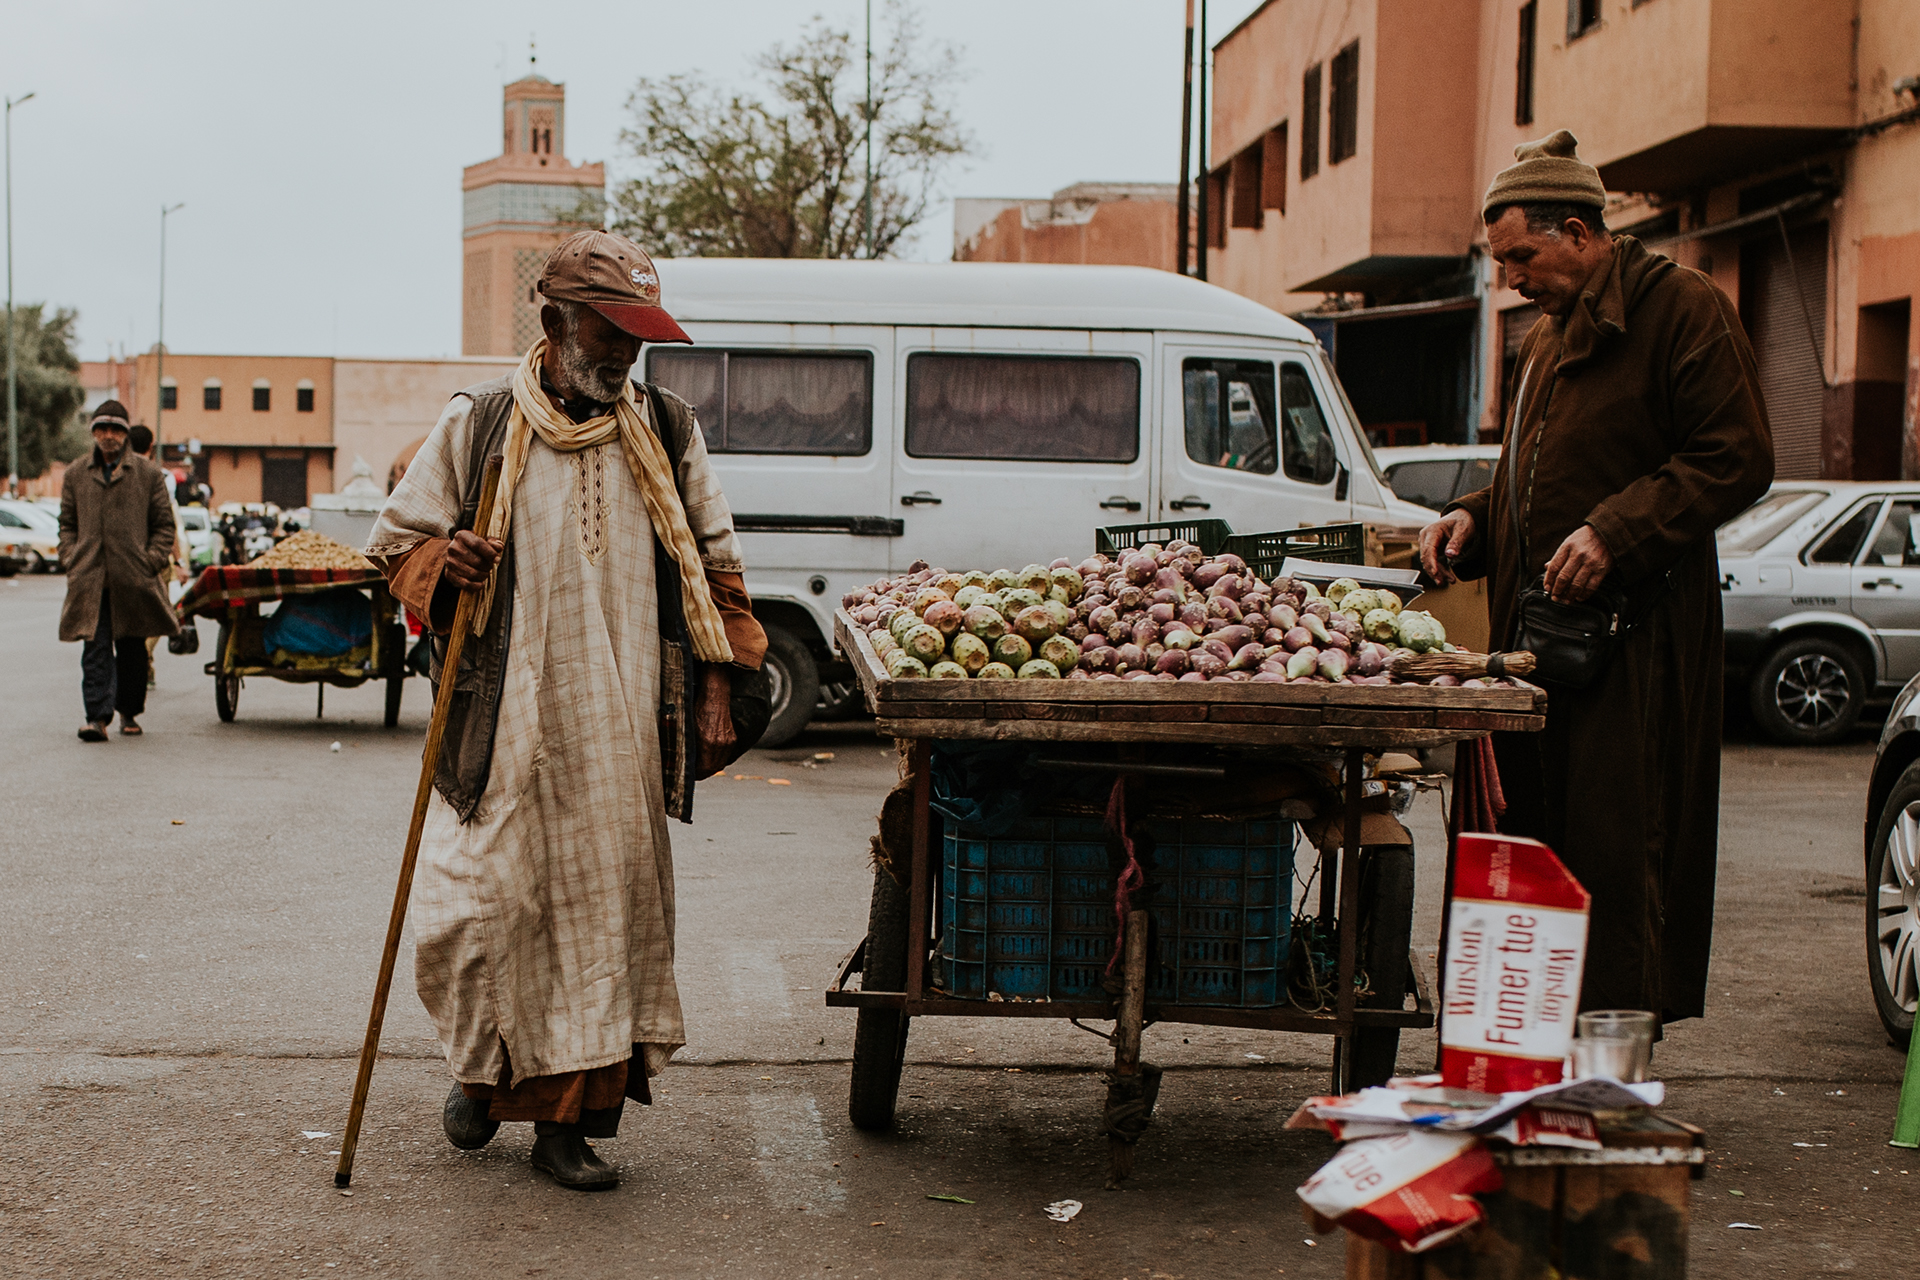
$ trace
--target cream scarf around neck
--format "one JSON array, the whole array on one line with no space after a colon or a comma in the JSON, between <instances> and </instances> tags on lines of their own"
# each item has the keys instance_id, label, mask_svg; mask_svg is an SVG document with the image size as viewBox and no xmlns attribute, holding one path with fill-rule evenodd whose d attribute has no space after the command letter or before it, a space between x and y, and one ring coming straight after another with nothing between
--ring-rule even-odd
<instances>
[{"instance_id":1,"label":"cream scarf around neck","mask_svg":"<svg viewBox=\"0 0 1920 1280\"><path fill-rule=\"evenodd\" d=\"M540 384L540 372L548 344L543 336L526 355L513 377L514 407L508 424L503 467L489 527L482 536L505 541L510 529L514 491L525 466L534 434L556 452L573 452L605 444L618 436L629 468L641 492L654 532L678 567L684 616L696 658L709 663L731 663L733 655L675 484L673 468L658 437L648 426L630 380L623 381L621 394L611 413L576 424L563 413ZM474 614L474 633L479 635L489 614L493 584L491 579Z\"/></svg>"}]
</instances>

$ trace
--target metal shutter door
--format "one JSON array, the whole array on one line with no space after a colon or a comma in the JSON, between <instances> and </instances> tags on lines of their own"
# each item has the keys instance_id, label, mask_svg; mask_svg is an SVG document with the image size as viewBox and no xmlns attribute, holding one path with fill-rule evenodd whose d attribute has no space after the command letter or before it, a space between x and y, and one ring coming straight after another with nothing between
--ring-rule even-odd
<instances>
[{"instance_id":1,"label":"metal shutter door","mask_svg":"<svg viewBox=\"0 0 1920 1280\"><path fill-rule=\"evenodd\" d=\"M1760 373L1760 383L1774 439L1777 480L1817 479L1821 477L1826 311L1827 224L1821 223L1791 231L1792 264L1777 234L1743 245L1743 306ZM1802 297L1796 298L1794 289L1796 270Z\"/></svg>"}]
</instances>

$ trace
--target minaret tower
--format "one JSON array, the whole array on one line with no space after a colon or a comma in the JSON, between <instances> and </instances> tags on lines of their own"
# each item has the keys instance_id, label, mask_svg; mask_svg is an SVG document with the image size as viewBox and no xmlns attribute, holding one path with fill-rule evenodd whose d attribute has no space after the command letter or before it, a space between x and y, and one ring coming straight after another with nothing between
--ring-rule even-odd
<instances>
[{"instance_id":1,"label":"minaret tower","mask_svg":"<svg viewBox=\"0 0 1920 1280\"><path fill-rule=\"evenodd\" d=\"M532 73L503 87L503 153L464 170L462 352L468 355L521 355L540 335L536 282L548 252L581 224L599 226L606 182L603 164L569 164L564 149L565 87Z\"/></svg>"}]
</instances>

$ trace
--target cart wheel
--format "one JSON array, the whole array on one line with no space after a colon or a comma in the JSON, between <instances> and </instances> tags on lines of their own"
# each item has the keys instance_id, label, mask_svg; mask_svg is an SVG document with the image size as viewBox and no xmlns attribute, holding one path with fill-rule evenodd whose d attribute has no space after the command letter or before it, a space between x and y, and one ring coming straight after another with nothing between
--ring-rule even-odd
<instances>
[{"instance_id":1,"label":"cart wheel","mask_svg":"<svg viewBox=\"0 0 1920 1280\"><path fill-rule=\"evenodd\" d=\"M404 627L396 626L389 629L389 637L383 649L388 656L389 669L386 679L384 726L391 729L397 725L402 701L404 681L407 671L405 656L405 644L407 637Z\"/></svg>"},{"instance_id":2,"label":"cart wheel","mask_svg":"<svg viewBox=\"0 0 1920 1280\"><path fill-rule=\"evenodd\" d=\"M1371 993L1361 1000L1362 1007L1401 1009L1410 981L1409 964L1414 888L1414 849L1410 846L1375 846L1362 848L1361 893L1363 908L1359 957L1370 979ZM1393 1027L1369 1027L1355 1030L1348 1084L1350 1090L1382 1084L1394 1074L1401 1030Z\"/></svg>"},{"instance_id":3,"label":"cart wheel","mask_svg":"<svg viewBox=\"0 0 1920 1280\"><path fill-rule=\"evenodd\" d=\"M241 682L238 674L230 674L227 669L228 647L232 624L223 622L220 626L214 663L214 690L217 714L220 721L231 723L235 718Z\"/></svg>"},{"instance_id":4,"label":"cart wheel","mask_svg":"<svg viewBox=\"0 0 1920 1280\"><path fill-rule=\"evenodd\" d=\"M858 1011L851 1075L849 1114L855 1128L881 1132L893 1126L910 1020L902 1011L892 1009L864 1008ZM907 923L907 892L885 869L876 869L863 971L862 989L901 991L906 975Z\"/></svg>"}]
</instances>

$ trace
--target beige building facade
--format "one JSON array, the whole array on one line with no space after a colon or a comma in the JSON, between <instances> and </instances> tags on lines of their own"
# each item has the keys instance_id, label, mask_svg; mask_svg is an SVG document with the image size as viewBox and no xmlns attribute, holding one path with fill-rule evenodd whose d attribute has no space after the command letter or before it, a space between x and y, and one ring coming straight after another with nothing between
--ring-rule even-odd
<instances>
[{"instance_id":1,"label":"beige building facade","mask_svg":"<svg viewBox=\"0 0 1920 1280\"><path fill-rule=\"evenodd\" d=\"M954 261L1026 262L1149 266L1165 270L1176 270L1178 216L1176 184L1078 183L1039 199L958 198L954 202Z\"/></svg>"},{"instance_id":2,"label":"beige building facade","mask_svg":"<svg viewBox=\"0 0 1920 1280\"><path fill-rule=\"evenodd\" d=\"M572 164L565 156L565 86L531 75L503 87L502 154L463 170L462 353L471 356L519 356L539 337L537 281L547 255L565 235L583 225L600 226L605 184L603 164Z\"/></svg>"},{"instance_id":3,"label":"beige building facade","mask_svg":"<svg viewBox=\"0 0 1920 1280\"><path fill-rule=\"evenodd\" d=\"M1498 438L1515 348L1536 313L1502 284L1485 251L1480 195L1520 142L1568 127L1610 188L1609 224L1711 275L1738 302L1761 365L1783 478L1883 478L1920 473L1915 427L1920 355L1911 315L1920 259L1920 6L1900 0L1270 0L1218 44L1212 130L1212 279L1306 320L1329 346L1362 419L1384 443Z\"/></svg>"}]
</instances>

